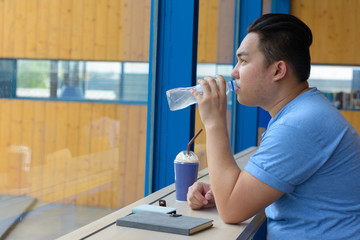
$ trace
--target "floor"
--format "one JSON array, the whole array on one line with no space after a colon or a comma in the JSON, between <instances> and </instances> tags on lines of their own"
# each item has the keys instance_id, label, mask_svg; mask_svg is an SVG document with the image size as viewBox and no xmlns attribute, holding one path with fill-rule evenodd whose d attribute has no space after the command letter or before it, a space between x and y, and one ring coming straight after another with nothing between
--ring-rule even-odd
<instances>
[{"instance_id":1,"label":"floor","mask_svg":"<svg viewBox=\"0 0 360 240\"><path fill-rule=\"evenodd\" d=\"M58 204L53 203L49 204L47 203L37 202L31 211L25 215L25 217L13 227L9 233L1 239L12 240L21 240L25 239L40 240L54 239L81 227L110 213L114 212L114 209L108 209L82 206Z\"/></svg>"}]
</instances>

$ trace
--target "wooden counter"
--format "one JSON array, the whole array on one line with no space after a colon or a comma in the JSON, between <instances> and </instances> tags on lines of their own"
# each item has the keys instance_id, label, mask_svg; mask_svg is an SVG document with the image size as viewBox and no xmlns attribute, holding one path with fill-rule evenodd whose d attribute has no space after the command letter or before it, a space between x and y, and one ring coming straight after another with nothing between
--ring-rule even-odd
<instances>
[{"instance_id":1,"label":"wooden counter","mask_svg":"<svg viewBox=\"0 0 360 240\"><path fill-rule=\"evenodd\" d=\"M59 238L60 240L89 239L162 239L186 239L190 237L188 236L130 228L116 226L115 221L119 218L130 214L133 207L143 204L153 204L157 206L159 199L166 200L168 207L175 207L178 213L183 215L213 219L213 227L207 230L192 235L198 239L250 239L256 232L266 218L263 212L252 218L242 223L236 224L225 224L221 219L216 208L197 210L191 210L188 206L186 202L179 202L175 200L175 186L172 184L142 199L100 219L83 227L64 236ZM252 147L235 155L235 158L240 168L243 169L250 157L258 148ZM204 169L198 173L198 180L204 182L209 182L208 170Z\"/></svg>"}]
</instances>

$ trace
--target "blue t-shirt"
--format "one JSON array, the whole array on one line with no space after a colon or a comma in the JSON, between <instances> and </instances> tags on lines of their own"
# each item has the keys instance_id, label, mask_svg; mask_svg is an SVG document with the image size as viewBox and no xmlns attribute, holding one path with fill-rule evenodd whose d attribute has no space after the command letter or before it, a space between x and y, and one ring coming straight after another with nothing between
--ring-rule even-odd
<instances>
[{"instance_id":1,"label":"blue t-shirt","mask_svg":"<svg viewBox=\"0 0 360 240\"><path fill-rule=\"evenodd\" d=\"M258 150L251 158L244 169L258 179L285 193L282 197L266 208L265 212L268 218L268 239L360 239L360 136L347 120L331 104L318 90L314 88L300 95L285 106L269 123Z\"/></svg>"}]
</instances>

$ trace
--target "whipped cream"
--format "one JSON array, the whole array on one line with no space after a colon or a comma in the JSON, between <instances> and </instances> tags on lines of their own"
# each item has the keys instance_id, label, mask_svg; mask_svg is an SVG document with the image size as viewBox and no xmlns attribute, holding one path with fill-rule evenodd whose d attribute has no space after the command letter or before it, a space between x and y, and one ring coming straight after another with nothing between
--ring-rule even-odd
<instances>
[{"instance_id":1,"label":"whipped cream","mask_svg":"<svg viewBox=\"0 0 360 240\"><path fill-rule=\"evenodd\" d=\"M191 150L188 155L187 152L188 151L181 151L176 157L174 161L175 162L199 162L198 156L193 152Z\"/></svg>"}]
</instances>

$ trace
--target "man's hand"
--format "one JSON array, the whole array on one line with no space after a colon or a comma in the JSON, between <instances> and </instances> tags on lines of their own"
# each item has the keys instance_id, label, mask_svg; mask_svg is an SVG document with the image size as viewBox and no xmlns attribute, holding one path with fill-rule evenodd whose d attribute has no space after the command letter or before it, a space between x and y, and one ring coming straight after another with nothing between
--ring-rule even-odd
<instances>
[{"instance_id":1,"label":"man's hand","mask_svg":"<svg viewBox=\"0 0 360 240\"><path fill-rule=\"evenodd\" d=\"M226 128L227 127L226 114L228 110L227 105L226 84L225 79L220 75L216 76L218 83L211 77L205 77L204 79L200 79L199 82L203 90L203 95L193 89L190 91L197 101L199 108L199 113L203 124L206 130L214 126L218 127L219 126Z\"/></svg>"},{"instance_id":2,"label":"man's hand","mask_svg":"<svg viewBox=\"0 0 360 240\"><path fill-rule=\"evenodd\" d=\"M200 182L195 182L190 188L189 186L187 197L188 204L190 208L194 210L202 208L209 208L215 206L215 202L214 197L212 193L210 184L208 184Z\"/></svg>"}]
</instances>

